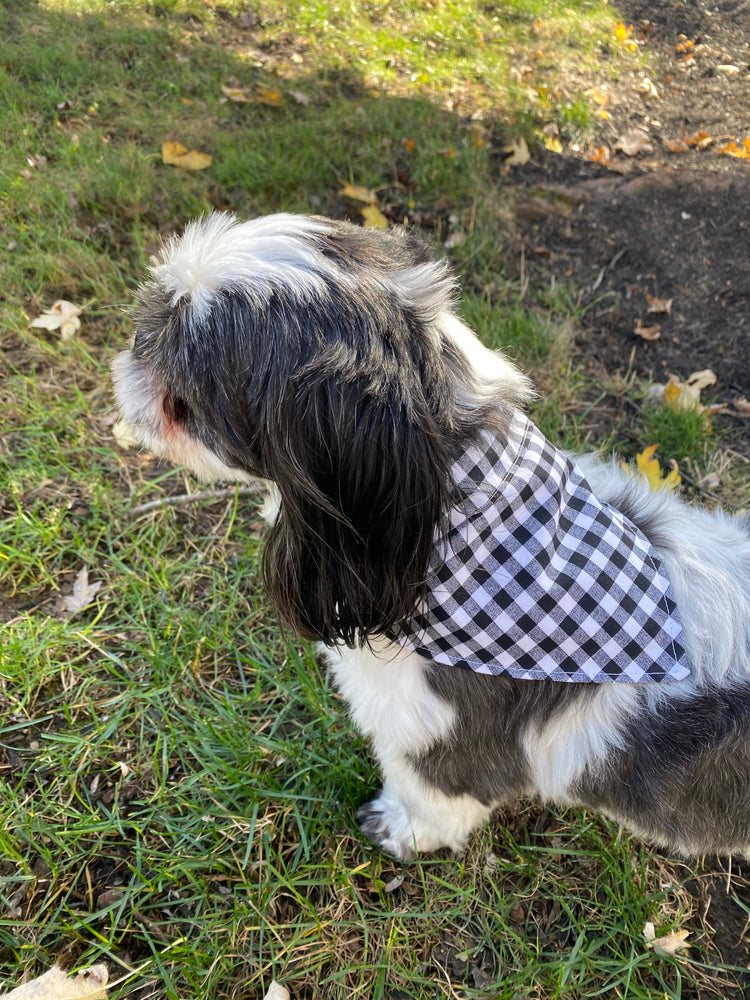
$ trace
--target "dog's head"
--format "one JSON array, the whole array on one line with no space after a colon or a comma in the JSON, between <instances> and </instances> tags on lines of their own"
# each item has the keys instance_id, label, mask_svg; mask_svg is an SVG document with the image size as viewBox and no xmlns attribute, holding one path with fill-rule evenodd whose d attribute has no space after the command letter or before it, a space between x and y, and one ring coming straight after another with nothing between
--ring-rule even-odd
<instances>
[{"instance_id":1,"label":"dog's head","mask_svg":"<svg viewBox=\"0 0 750 1000\"><path fill-rule=\"evenodd\" d=\"M151 279L141 289L134 346L113 362L115 392L123 416L143 445L210 480L263 478L277 484L282 504L264 551L265 580L283 618L300 633L327 641L361 642L371 634L405 628L422 596L435 531L451 504L450 465L483 426L503 424L510 406L529 391L525 379L501 357L484 349L453 312L454 281L446 264L434 259L419 239L401 232L380 232L326 219L281 214L243 223L228 215L216 214L188 226L183 236L169 241L152 264Z\"/></svg>"}]
</instances>

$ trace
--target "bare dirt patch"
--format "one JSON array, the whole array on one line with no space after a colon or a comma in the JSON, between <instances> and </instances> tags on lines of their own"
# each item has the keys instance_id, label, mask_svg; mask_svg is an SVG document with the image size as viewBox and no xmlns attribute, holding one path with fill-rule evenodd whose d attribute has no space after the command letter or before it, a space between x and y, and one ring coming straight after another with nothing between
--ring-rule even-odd
<instances>
[{"instance_id":1,"label":"bare dirt patch","mask_svg":"<svg viewBox=\"0 0 750 1000\"><path fill-rule=\"evenodd\" d=\"M513 268L533 280L566 282L580 290L583 319L578 345L592 365L611 373L632 369L639 375L661 380L670 372L682 377L708 367L718 375L717 397L731 405L734 398L750 396L750 367L748 363L750 274L750 161L720 151L733 141L740 150L750 133L750 2L731 0L718 4L683 0L649 3L627 0L618 8L633 23L633 35L649 62L604 85L607 118L600 123L595 141L575 154L557 155L546 150L535 152L530 163L512 170L516 215ZM750 426L732 413L732 440L746 455L750 446ZM648 296L672 300L670 314L650 314ZM638 326L659 326L658 339L645 340L634 332ZM630 156L622 147L639 150Z\"/></svg>"}]
</instances>

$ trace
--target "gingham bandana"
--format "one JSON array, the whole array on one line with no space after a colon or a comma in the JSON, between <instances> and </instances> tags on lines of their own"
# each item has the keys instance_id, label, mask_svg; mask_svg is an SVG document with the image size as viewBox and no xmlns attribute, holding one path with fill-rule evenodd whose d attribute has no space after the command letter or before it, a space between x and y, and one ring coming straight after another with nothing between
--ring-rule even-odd
<instances>
[{"instance_id":1,"label":"gingham bandana","mask_svg":"<svg viewBox=\"0 0 750 1000\"><path fill-rule=\"evenodd\" d=\"M506 443L488 433L453 466L453 476L461 501L451 510L449 531L432 558L427 599L403 642L430 660L487 674L507 674L519 678L595 683L676 681L690 675L682 642L682 630L670 583L646 537L620 512L595 497L576 464L552 445L524 415L515 412Z\"/></svg>"}]
</instances>

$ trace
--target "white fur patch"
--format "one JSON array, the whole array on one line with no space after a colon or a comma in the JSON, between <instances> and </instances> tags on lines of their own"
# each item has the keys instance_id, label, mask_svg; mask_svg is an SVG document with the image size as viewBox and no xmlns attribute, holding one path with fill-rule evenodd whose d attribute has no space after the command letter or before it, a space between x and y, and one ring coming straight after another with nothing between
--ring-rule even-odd
<instances>
[{"instance_id":1,"label":"white fur patch","mask_svg":"<svg viewBox=\"0 0 750 1000\"><path fill-rule=\"evenodd\" d=\"M253 482L258 481L242 470L228 466L216 455L198 440L187 435L176 425L167 426L162 407L164 392L163 388L155 384L148 371L131 353L126 351L117 356L112 363L113 381L115 395L121 415L138 443L158 456L166 458L175 464L189 469L201 480L208 483L222 480Z\"/></svg>"},{"instance_id":2,"label":"white fur patch","mask_svg":"<svg viewBox=\"0 0 750 1000\"><path fill-rule=\"evenodd\" d=\"M171 297L172 307L181 299L188 299L198 319L207 315L216 292L238 288L262 300L276 287L283 287L305 301L315 294L324 296L327 287L322 275L328 266L326 258L311 245L308 237L326 232L330 227L324 220L282 213L244 222L229 214L214 213L206 218L189 223L183 235L169 240L151 265L152 276Z\"/></svg>"},{"instance_id":3,"label":"white fur patch","mask_svg":"<svg viewBox=\"0 0 750 1000\"><path fill-rule=\"evenodd\" d=\"M639 696L634 686L625 684L599 685L591 701L584 703L574 702L568 707L557 712L545 723L530 722L524 738L524 748L536 791L542 798L560 805L571 804L576 800L569 796L569 791L587 767L594 769L613 749L624 747L627 739L627 724L638 708Z\"/></svg>"},{"instance_id":4,"label":"white fur patch","mask_svg":"<svg viewBox=\"0 0 750 1000\"><path fill-rule=\"evenodd\" d=\"M384 641L373 649L323 648L339 691L348 702L354 722L361 731L370 737L383 772L384 786L380 794L362 810L364 830L387 852L403 859L413 857L415 851L431 851L444 846L460 851L469 833L489 818L490 809L469 795L450 797L425 782L416 772L408 757L427 750L436 742L448 738L454 724L455 710L435 694L425 679L425 660L416 654Z\"/></svg>"},{"instance_id":5,"label":"white fur patch","mask_svg":"<svg viewBox=\"0 0 750 1000\"><path fill-rule=\"evenodd\" d=\"M474 332L452 313L446 312L440 315L437 321L439 327L454 343L473 369L480 387L485 389L488 398L495 398L499 401L518 402L531 397L533 392L530 380L514 365L499 352L493 351L484 346Z\"/></svg>"}]
</instances>

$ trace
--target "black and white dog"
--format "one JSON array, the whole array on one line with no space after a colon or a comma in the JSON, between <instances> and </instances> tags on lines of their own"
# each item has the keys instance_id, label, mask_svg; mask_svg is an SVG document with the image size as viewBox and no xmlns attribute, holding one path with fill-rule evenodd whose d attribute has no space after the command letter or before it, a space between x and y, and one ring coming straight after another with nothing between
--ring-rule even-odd
<instances>
[{"instance_id":1,"label":"black and white dog","mask_svg":"<svg viewBox=\"0 0 750 1000\"><path fill-rule=\"evenodd\" d=\"M444 846L458 850L498 804L526 794L600 810L651 842L684 853L750 853L750 533L746 520L688 507L672 494L652 492L614 464L566 456L550 445L518 409L530 389L526 379L500 354L488 351L456 316L450 271L409 234L368 230L323 218L277 215L246 222L215 213L165 244L140 295L135 343L114 362L115 390L122 414L143 446L193 470L201 479L264 480L268 487L264 580L283 620L299 633L318 640L357 726L370 737L383 772L383 789L359 814L362 830L386 851L403 859Z\"/></svg>"}]
</instances>

